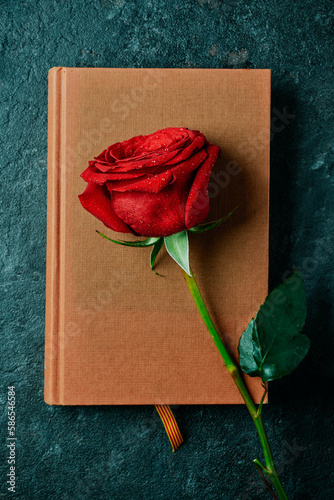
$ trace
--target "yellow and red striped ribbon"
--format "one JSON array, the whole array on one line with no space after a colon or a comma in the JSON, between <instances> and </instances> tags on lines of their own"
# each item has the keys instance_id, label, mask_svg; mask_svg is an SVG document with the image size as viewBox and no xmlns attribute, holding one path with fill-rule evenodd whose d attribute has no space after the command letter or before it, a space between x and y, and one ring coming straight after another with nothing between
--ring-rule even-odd
<instances>
[{"instance_id":1,"label":"yellow and red striped ribbon","mask_svg":"<svg viewBox=\"0 0 334 500\"><path fill-rule=\"evenodd\" d=\"M157 411L162 421L169 439L173 449L174 453L178 447L183 443L183 439L181 434L174 416L169 406L167 405L155 405Z\"/></svg>"}]
</instances>

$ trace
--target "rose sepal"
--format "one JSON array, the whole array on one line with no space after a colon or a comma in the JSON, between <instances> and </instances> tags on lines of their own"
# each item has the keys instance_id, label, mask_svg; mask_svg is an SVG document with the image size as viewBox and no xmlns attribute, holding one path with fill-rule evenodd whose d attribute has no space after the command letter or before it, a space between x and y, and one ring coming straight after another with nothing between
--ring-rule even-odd
<instances>
[{"instance_id":1,"label":"rose sepal","mask_svg":"<svg viewBox=\"0 0 334 500\"><path fill-rule=\"evenodd\" d=\"M182 231L163 238L164 240L165 246L168 253L183 270L190 276L193 276L190 269L189 258L189 245L187 229Z\"/></svg>"},{"instance_id":2,"label":"rose sepal","mask_svg":"<svg viewBox=\"0 0 334 500\"><path fill-rule=\"evenodd\" d=\"M230 218L235 211L236 211L239 206L238 204L235 208L224 217L215 221L213 221L206 223L201 224L188 229L189 232L196 234L199 234L208 231L217 227L223 222Z\"/></svg>"},{"instance_id":3,"label":"rose sepal","mask_svg":"<svg viewBox=\"0 0 334 500\"><path fill-rule=\"evenodd\" d=\"M135 241L114 240L108 237L102 233L100 231L96 230L97 233L104 238L114 243L126 246L137 247L147 247L155 245L161 238L159 237L150 237L145 240Z\"/></svg>"},{"instance_id":4,"label":"rose sepal","mask_svg":"<svg viewBox=\"0 0 334 500\"><path fill-rule=\"evenodd\" d=\"M154 270L155 262L156 258L164 243L164 238L160 237L158 240L153 246L153 247L150 258L151 270L156 274L160 276L162 276Z\"/></svg>"}]
</instances>

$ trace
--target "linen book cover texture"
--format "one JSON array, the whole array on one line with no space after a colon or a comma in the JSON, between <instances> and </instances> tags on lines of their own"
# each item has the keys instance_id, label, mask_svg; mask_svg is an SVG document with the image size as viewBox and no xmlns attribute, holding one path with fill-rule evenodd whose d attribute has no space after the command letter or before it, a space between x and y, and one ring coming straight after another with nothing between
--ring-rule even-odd
<instances>
[{"instance_id":1,"label":"linen book cover texture","mask_svg":"<svg viewBox=\"0 0 334 500\"><path fill-rule=\"evenodd\" d=\"M80 176L92 159L113 143L168 127L184 127L201 131L211 143L221 147L222 153L214 169L209 186L210 212L207 220L217 220L239 205L232 217L215 230L199 235L190 235L190 262L207 306L225 343L236 358L239 337L268 293L269 167L270 125L270 70L190 69L114 69L52 68L49 73L47 266L46 302L45 401L50 404L75 405L130 404L231 404L243 402L197 310L178 266L163 250L158 256L155 269L163 276L153 274L149 265L150 248L135 248L116 245L98 236L96 229L114 239L137 239L131 236L113 232L81 207L78 196L87 186ZM255 401L259 402L263 391L259 380L244 376Z\"/></svg>"}]
</instances>

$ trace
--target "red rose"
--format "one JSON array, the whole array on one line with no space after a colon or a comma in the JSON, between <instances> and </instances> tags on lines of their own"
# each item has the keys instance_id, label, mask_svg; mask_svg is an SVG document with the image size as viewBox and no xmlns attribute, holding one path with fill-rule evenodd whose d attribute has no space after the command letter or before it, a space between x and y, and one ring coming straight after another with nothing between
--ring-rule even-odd
<instances>
[{"instance_id":1,"label":"red rose","mask_svg":"<svg viewBox=\"0 0 334 500\"><path fill-rule=\"evenodd\" d=\"M221 149L209 143L202 133L184 128L167 128L146 136L141 135L128 140L111 145L96 158L89 162L89 167L80 175L88 184L85 191L79 197L82 206L114 231L145 236L168 236L200 224L206 218L209 208L209 201L207 187L212 169Z\"/></svg>"}]
</instances>

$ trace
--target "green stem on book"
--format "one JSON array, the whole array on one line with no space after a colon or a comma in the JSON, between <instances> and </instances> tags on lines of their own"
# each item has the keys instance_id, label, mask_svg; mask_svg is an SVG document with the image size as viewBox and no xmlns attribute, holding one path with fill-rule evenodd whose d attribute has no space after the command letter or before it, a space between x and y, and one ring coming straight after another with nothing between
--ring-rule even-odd
<instances>
[{"instance_id":1,"label":"green stem on book","mask_svg":"<svg viewBox=\"0 0 334 500\"><path fill-rule=\"evenodd\" d=\"M182 270L186 282L197 307L208 330L219 352L222 357L228 371L232 377L244 401L257 430L262 447L266 466L263 466L258 460L254 460L254 464L263 470L275 488L280 500L289 500L280 481L276 470L271 452L261 417L262 404L261 403L258 411L245 385L238 366L227 350L216 329L210 316L201 294L194 276L190 276Z\"/></svg>"}]
</instances>

